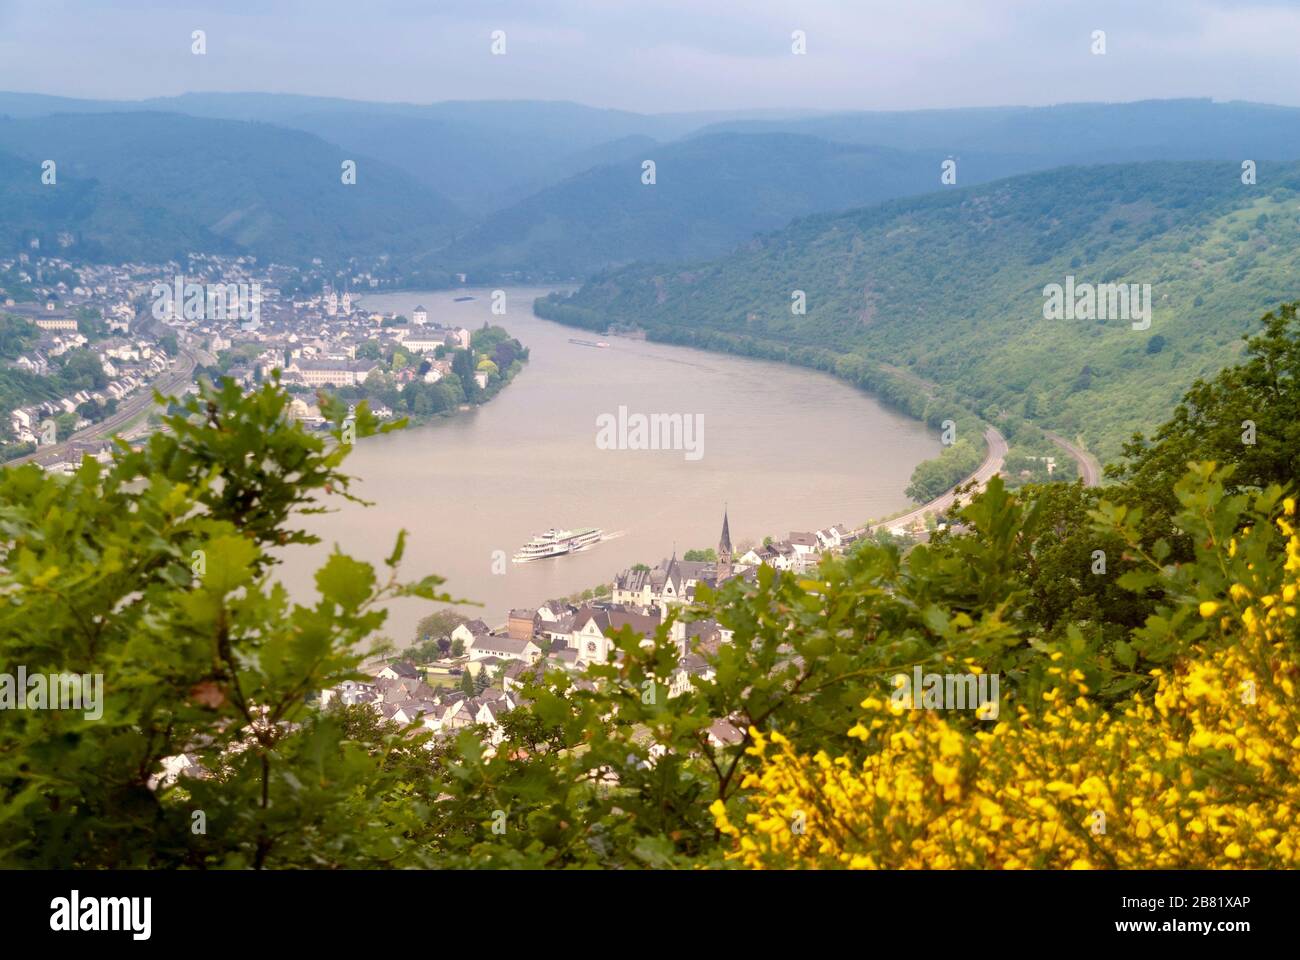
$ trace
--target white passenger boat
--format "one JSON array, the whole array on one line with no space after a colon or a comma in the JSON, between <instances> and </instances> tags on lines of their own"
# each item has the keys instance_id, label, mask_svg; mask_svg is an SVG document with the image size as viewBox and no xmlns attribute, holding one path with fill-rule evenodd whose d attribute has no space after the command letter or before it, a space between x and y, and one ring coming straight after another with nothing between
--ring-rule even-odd
<instances>
[{"instance_id":1,"label":"white passenger boat","mask_svg":"<svg viewBox=\"0 0 1300 960\"><path fill-rule=\"evenodd\" d=\"M559 556L578 551L600 541L603 531L598 528L585 528L574 530L564 530L552 528L533 538L523 545L513 558L513 562L527 562Z\"/></svg>"}]
</instances>

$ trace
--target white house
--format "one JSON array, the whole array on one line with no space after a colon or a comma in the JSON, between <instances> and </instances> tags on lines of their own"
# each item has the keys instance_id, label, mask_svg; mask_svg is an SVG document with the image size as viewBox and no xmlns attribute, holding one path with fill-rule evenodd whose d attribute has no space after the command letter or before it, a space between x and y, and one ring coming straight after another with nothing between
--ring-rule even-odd
<instances>
[{"instance_id":1,"label":"white house","mask_svg":"<svg viewBox=\"0 0 1300 960\"><path fill-rule=\"evenodd\" d=\"M413 331L402 340L402 346L409 351L419 353L435 351L439 346L443 346L449 339L454 339L452 334L448 331Z\"/></svg>"},{"instance_id":2,"label":"white house","mask_svg":"<svg viewBox=\"0 0 1300 960\"><path fill-rule=\"evenodd\" d=\"M659 613L647 614L615 608L606 609L587 606L580 609L575 617L572 631L566 638L566 646L577 651L579 661L603 663L609 659L615 648L609 636L625 627L629 627L636 633L652 641L661 619Z\"/></svg>"},{"instance_id":3,"label":"white house","mask_svg":"<svg viewBox=\"0 0 1300 960\"><path fill-rule=\"evenodd\" d=\"M504 736L504 732L501 726L499 718L510 709L509 705L505 700L479 700L477 711L474 716L474 723L485 725L489 731L489 742L494 746L500 743Z\"/></svg>"},{"instance_id":4,"label":"white house","mask_svg":"<svg viewBox=\"0 0 1300 960\"><path fill-rule=\"evenodd\" d=\"M854 541L856 537L845 525L841 523L829 527L823 530L816 531L816 538L822 552L843 547Z\"/></svg>"},{"instance_id":5,"label":"white house","mask_svg":"<svg viewBox=\"0 0 1300 960\"><path fill-rule=\"evenodd\" d=\"M536 613L538 620L543 623L553 623L557 621L567 614L573 612L571 608L564 604L558 601L548 601L538 607Z\"/></svg>"},{"instance_id":6,"label":"white house","mask_svg":"<svg viewBox=\"0 0 1300 960\"><path fill-rule=\"evenodd\" d=\"M472 705L467 698L455 699L448 698L440 705L441 711L438 717L439 726L440 730L453 730L460 729L475 723L476 705Z\"/></svg>"},{"instance_id":7,"label":"white house","mask_svg":"<svg viewBox=\"0 0 1300 960\"><path fill-rule=\"evenodd\" d=\"M395 661L385 665L375 676L380 679L395 680L411 679L418 680L423 679L421 673L409 663L404 661Z\"/></svg>"},{"instance_id":8,"label":"white house","mask_svg":"<svg viewBox=\"0 0 1300 960\"><path fill-rule=\"evenodd\" d=\"M475 638L468 648L471 661L476 661L491 657L495 657L502 660L517 660L532 663L539 659L543 651L532 639L520 640L513 639L508 636L494 636L489 634Z\"/></svg>"},{"instance_id":9,"label":"white house","mask_svg":"<svg viewBox=\"0 0 1300 960\"><path fill-rule=\"evenodd\" d=\"M436 718L438 710L438 705L430 701L412 699L398 706L390 719L402 724L410 724L420 722L425 722L425 718Z\"/></svg>"},{"instance_id":10,"label":"white house","mask_svg":"<svg viewBox=\"0 0 1300 960\"><path fill-rule=\"evenodd\" d=\"M696 654L690 654L682 659L670 677L668 695L670 699L688 692L692 689L691 677L698 677L705 681L712 681L716 675L713 669L704 658Z\"/></svg>"},{"instance_id":11,"label":"white house","mask_svg":"<svg viewBox=\"0 0 1300 960\"><path fill-rule=\"evenodd\" d=\"M739 562L743 565L751 567L764 564L778 570L790 570L795 567L797 555L793 546L785 541L779 541L753 548L741 557Z\"/></svg>"},{"instance_id":12,"label":"white house","mask_svg":"<svg viewBox=\"0 0 1300 960\"><path fill-rule=\"evenodd\" d=\"M467 650L478 637L490 634L490 628L480 619L475 619L459 625L451 631L449 636L452 641L459 639Z\"/></svg>"},{"instance_id":13,"label":"white house","mask_svg":"<svg viewBox=\"0 0 1300 960\"><path fill-rule=\"evenodd\" d=\"M802 556L817 553L819 549L819 543L817 538L813 533L791 531L788 541L794 549L796 553Z\"/></svg>"}]
</instances>

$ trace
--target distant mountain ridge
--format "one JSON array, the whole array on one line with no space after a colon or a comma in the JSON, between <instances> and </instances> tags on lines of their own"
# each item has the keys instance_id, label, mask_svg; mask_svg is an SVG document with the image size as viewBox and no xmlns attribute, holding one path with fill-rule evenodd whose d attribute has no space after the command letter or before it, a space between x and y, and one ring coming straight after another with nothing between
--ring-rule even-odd
<instances>
[{"instance_id":1,"label":"distant mountain ridge","mask_svg":"<svg viewBox=\"0 0 1300 960\"><path fill-rule=\"evenodd\" d=\"M1039 156L1056 165L1153 160L1193 160L1300 159L1300 108L1239 101L1217 102L1205 97L1120 103L1074 103L1040 107L997 107L885 112L846 112L810 118L723 121L698 130L696 134L790 132L842 142L891 146L903 150L973 151Z\"/></svg>"},{"instance_id":2,"label":"distant mountain ridge","mask_svg":"<svg viewBox=\"0 0 1300 960\"><path fill-rule=\"evenodd\" d=\"M898 197L919 195L939 188L941 164L951 159L957 185L977 184L1012 175L1070 165L1162 160L1300 160L1300 108L1200 100L1172 100L1129 103L834 114L805 118L729 121L705 126L680 141L648 150L645 157L665 165L683 159L694 182L687 191L640 192L637 169L605 167L589 170L489 216L453 245L446 256L461 269L511 270L534 274L578 275L631 261L670 261L715 256L746 241L755 232L773 228L775 220ZM825 188L831 144L859 149L882 151L876 160L844 165L838 191ZM779 146L803 143L802 154Z\"/></svg>"},{"instance_id":3,"label":"distant mountain ridge","mask_svg":"<svg viewBox=\"0 0 1300 960\"><path fill-rule=\"evenodd\" d=\"M195 93L133 101L100 101L0 92L0 115L28 119L55 114L163 112L218 119L249 121L302 130L361 155L378 156L457 204L467 217L479 217L609 158L609 150L629 137L652 141L675 140L708 124L738 117L783 117L808 111L720 111L651 115L589 107L565 101L447 101L429 104L375 102L285 94L249 93Z\"/></svg>"},{"instance_id":4,"label":"distant mountain ridge","mask_svg":"<svg viewBox=\"0 0 1300 960\"><path fill-rule=\"evenodd\" d=\"M747 111L653 114L593 108L570 102L515 101L379 103L283 94L199 93L140 101L97 101L0 92L0 151L28 162L48 158L53 148L74 159L64 173L81 191L78 204L50 205L21 181L0 184L0 242L46 228L82 234L87 249L165 253L203 242L281 259L391 255L394 271L431 284L464 272L475 283L578 278L633 262L682 262L725 255L796 218L938 190L942 163L952 160L958 188L1025 173L1071 165L1155 160L1284 161L1300 159L1300 108L1200 100L884 112ZM342 195L326 175L344 159L356 159L366 172ZM655 186L641 185L641 164L650 159L658 166ZM138 215L156 227L142 235ZM187 190L184 169L196 171Z\"/></svg>"},{"instance_id":5,"label":"distant mountain ridge","mask_svg":"<svg viewBox=\"0 0 1300 960\"><path fill-rule=\"evenodd\" d=\"M538 276L582 276L600 268L642 260L677 261L718 256L749 240L757 232L779 229L795 217L928 192L940 185L941 159L932 154L832 142L793 133L713 134L633 152L619 162L594 167L489 216L460 235L438 258L473 274L518 271ZM981 182L1033 167L1027 158L970 155L962 164L963 182ZM654 161L655 183L643 183L643 161Z\"/></svg>"}]
</instances>

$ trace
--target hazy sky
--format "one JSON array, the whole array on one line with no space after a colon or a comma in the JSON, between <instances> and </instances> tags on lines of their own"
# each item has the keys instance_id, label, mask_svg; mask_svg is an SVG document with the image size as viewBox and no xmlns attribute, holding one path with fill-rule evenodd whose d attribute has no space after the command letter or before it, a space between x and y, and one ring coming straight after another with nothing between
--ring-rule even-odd
<instances>
[{"instance_id":1,"label":"hazy sky","mask_svg":"<svg viewBox=\"0 0 1300 960\"><path fill-rule=\"evenodd\" d=\"M194 91L268 91L421 102L449 99L562 99L649 112L723 108L777 107L886 109L1202 96L1300 105L1299 0L660 0L214 0L0 0L0 89L102 98L137 98ZM208 55L192 56L190 34L195 28L207 31ZM489 37L493 30L505 30L508 53L493 57ZM1092 31L1106 30L1107 55L1090 54ZM807 33L807 55L791 54L793 30Z\"/></svg>"}]
</instances>

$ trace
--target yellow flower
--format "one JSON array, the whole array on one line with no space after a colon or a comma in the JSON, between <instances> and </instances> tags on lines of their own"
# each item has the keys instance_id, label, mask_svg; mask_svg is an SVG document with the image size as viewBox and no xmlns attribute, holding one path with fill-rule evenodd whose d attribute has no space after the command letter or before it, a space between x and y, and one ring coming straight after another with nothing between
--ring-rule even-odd
<instances>
[{"instance_id":1,"label":"yellow flower","mask_svg":"<svg viewBox=\"0 0 1300 960\"><path fill-rule=\"evenodd\" d=\"M957 767L944 764L938 760L935 760L932 765L932 774L935 780L938 784L946 786L954 783L957 776Z\"/></svg>"},{"instance_id":2,"label":"yellow flower","mask_svg":"<svg viewBox=\"0 0 1300 960\"><path fill-rule=\"evenodd\" d=\"M1123 869L1300 868L1300 725L1300 707L1294 696L1300 665L1293 646L1295 608L1262 599L1280 597L1289 605L1300 587L1300 537L1285 529L1288 550L1268 569L1262 560L1237 591L1239 610L1217 598L1196 604L1202 618L1220 616L1234 643L1194 648L1170 668L1149 670L1155 689L1107 706L1050 691L1041 700L1025 696L995 724L948 723L931 712L876 713L850 730L856 738L874 730L865 759L801 753L787 738L773 736L734 804L745 811L743 826L732 826L720 801L710 807L718 830L734 844L727 856L749 867L831 866L876 869L1088 869L1113 866ZM795 812L816 810L805 835L790 830Z\"/></svg>"}]
</instances>

